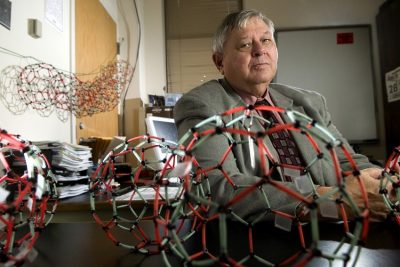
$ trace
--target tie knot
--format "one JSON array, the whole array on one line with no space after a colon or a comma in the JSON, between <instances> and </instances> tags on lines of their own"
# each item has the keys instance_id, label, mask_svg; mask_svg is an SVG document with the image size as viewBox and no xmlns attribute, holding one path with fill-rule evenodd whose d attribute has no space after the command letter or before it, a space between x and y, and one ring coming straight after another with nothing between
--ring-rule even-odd
<instances>
[{"instance_id":1,"label":"tie knot","mask_svg":"<svg viewBox=\"0 0 400 267\"><path fill-rule=\"evenodd\" d=\"M271 110L258 110L257 112L265 119L266 119L264 127L266 128L270 128L271 127L276 123L278 122L277 118ZM272 106L268 102L268 101L264 99L255 102L254 107L261 106L261 105L266 106Z\"/></svg>"},{"instance_id":2,"label":"tie knot","mask_svg":"<svg viewBox=\"0 0 400 267\"><path fill-rule=\"evenodd\" d=\"M270 106L270 103L265 99L259 99L261 100L257 100L254 105L257 106L261 105L265 105Z\"/></svg>"}]
</instances>

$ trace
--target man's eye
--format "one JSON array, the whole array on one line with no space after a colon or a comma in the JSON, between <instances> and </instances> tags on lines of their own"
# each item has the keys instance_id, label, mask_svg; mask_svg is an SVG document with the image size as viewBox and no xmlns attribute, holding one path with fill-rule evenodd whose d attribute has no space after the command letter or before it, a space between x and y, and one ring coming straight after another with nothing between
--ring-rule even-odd
<instances>
[{"instance_id":1,"label":"man's eye","mask_svg":"<svg viewBox=\"0 0 400 267\"><path fill-rule=\"evenodd\" d=\"M274 43L274 41L272 39L266 38L262 40L263 45L267 47L271 47Z\"/></svg>"},{"instance_id":2,"label":"man's eye","mask_svg":"<svg viewBox=\"0 0 400 267\"><path fill-rule=\"evenodd\" d=\"M246 49L251 48L251 44L249 43L245 43L241 45L241 48Z\"/></svg>"}]
</instances>

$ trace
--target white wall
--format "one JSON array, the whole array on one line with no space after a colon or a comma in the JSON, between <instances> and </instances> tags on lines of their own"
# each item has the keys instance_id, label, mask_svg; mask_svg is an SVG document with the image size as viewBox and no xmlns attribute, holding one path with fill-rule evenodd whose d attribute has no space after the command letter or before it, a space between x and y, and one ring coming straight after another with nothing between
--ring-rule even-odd
<instances>
[{"instance_id":1,"label":"white wall","mask_svg":"<svg viewBox=\"0 0 400 267\"><path fill-rule=\"evenodd\" d=\"M379 61L378 44L375 18L378 13L380 6L385 0L338 0L334 1L330 0L243 0L243 8L250 8L257 9L266 14L274 22L276 29L315 27L352 25L363 24L370 24L372 29L372 43L373 61L375 84L375 99L378 122L377 121L379 144L362 146L362 153L374 156L378 159L383 159L385 155L385 139L383 119L383 111L382 90L380 80L380 68Z\"/></svg>"},{"instance_id":2,"label":"white wall","mask_svg":"<svg viewBox=\"0 0 400 267\"><path fill-rule=\"evenodd\" d=\"M163 90L166 86L166 76L165 37L164 14L164 6L162 0L147 0L143 2L144 15L143 18L143 26L144 40L143 45L144 51L145 75L145 92L148 94L165 95ZM144 103L148 103L147 99Z\"/></svg>"},{"instance_id":3,"label":"white wall","mask_svg":"<svg viewBox=\"0 0 400 267\"><path fill-rule=\"evenodd\" d=\"M11 29L9 30L0 25L0 47L13 51L21 55L33 57L50 64L59 69L67 71L72 71L71 63L70 22L70 10L71 0L66 0L62 1L62 32L45 20L45 0L30 0L28 6L28 1L12 0L11 23ZM29 109L25 111L22 115L15 115L10 112L2 102L0 102L0 128L7 130L9 133L18 134L29 140L53 140L68 141L72 140L71 123L71 118L65 122L61 122L54 113L48 117L41 117L35 110ZM10 65L24 66L28 64L39 63L34 60L25 59L5 54L2 49L0 52L0 71ZM27 34L27 22L28 18L38 19L42 25L42 37L36 40Z\"/></svg>"},{"instance_id":4,"label":"white wall","mask_svg":"<svg viewBox=\"0 0 400 267\"><path fill-rule=\"evenodd\" d=\"M129 0L119 0L121 7L121 13L118 18L118 34L121 45L121 59L128 60L130 64L135 65L140 38L139 58L138 59L133 79L126 96L127 99L136 98L141 98L144 103L148 103L148 94L164 95L163 89L166 85L166 71L165 50L164 17L163 0L136 0L140 23L140 37L139 34L139 27L134 5L133 1ZM126 24L124 21L125 16Z\"/></svg>"},{"instance_id":5,"label":"white wall","mask_svg":"<svg viewBox=\"0 0 400 267\"><path fill-rule=\"evenodd\" d=\"M113 0L99 0L100 4L101 3L115 23L118 23L118 16L119 18L118 12L117 1Z\"/></svg>"},{"instance_id":6,"label":"white wall","mask_svg":"<svg viewBox=\"0 0 400 267\"><path fill-rule=\"evenodd\" d=\"M117 38L120 44L120 59L128 61L132 66L135 66L137 59L137 50L139 46L139 42L142 43L139 35L140 33L139 28L138 19L136 15L135 7L133 1L123 0L118 0L118 9ZM140 69L136 66L134 75L131 83L127 91L127 98L140 98L139 82L140 80ZM143 13L140 6L138 4L138 14Z\"/></svg>"}]
</instances>

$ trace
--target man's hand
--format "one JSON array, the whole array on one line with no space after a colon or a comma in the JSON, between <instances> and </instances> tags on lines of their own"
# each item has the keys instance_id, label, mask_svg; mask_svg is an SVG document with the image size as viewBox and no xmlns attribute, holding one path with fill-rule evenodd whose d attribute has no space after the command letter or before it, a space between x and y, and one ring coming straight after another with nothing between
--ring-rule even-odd
<instances>
[{"instance_id":1,"label":"man's hand","mask_svg":"<svg viewBox=\"0 0 400 267\"><path fill-rule=\"evenodd\" d=\"M368 199L368 205L370 213L370 221L381 221L385 220L389 212L389 209L383 201L383 196L379 193L380 187L380 179L382 175L382 169L376 168L369 168L361 171L360 172L359 178L352 175L347 176L343 178L345 183L347 193L348 193L356 205L362 210L366 208L366 204L364 198L361 188L360 182L364 184L365 189L365 193ZM343 198L346 210L349 218L354 218L355 215L350 205L349 201L345 198ZM332 187L327 187L321 186L317 188L318 195L323 195L332 190ZM394 191L392 186L393 185L389 183L386 189L387 189L390 195L395 197Z\"/></svg>"},{"instance_id":2,"label":"man's hand","mask_svg":"<svg viewBox=\"0 0 400 267\"><path fill-rule=\"evenodd\" d=\"M383 201L383 196L379 193L380 187L380 183L379 179L382 173L382 170L377 168L368 168L370 169L363 170L358 178L352 175L345 177L344 178L347 191L354 201L356 205L362 209L364 209L365 205L359 180L361 180L365 187L365 192L368 198L368 202L370 214L370 221L380 221L385 220L389 212L389 209ZM389 193L393 192L392 184L388 184L387 189ZM350 207L347 200L345 200L346 208L348 211Z\"/></svg>"},{"instance_id":3,"label":"man's hand","mask_svg":"<svg viewBox=\"0 0 400 267\"><path fill-rule=\"evenodd\" d=\"M382 175L383 169L374 167L370 167L372 168L367 168L363 170L361 170L361 172L367 174L376 179L378 179L382 178ZM395 163L390 169L398 174L400 173L400 168L399 163Z\"/></svg>"},{"instance_id":4,"label":"man's hand","mask_svg":"<svg viewBox=\"0 0 400 267\"><path fill-rule=\"evenodd\" d=\"M370 167L372 168L367 168L360 171L362 175L367 175L371 177L376 179L380 179L382 176L383 169L375 167Z\"/></svg>"}]
</instances>

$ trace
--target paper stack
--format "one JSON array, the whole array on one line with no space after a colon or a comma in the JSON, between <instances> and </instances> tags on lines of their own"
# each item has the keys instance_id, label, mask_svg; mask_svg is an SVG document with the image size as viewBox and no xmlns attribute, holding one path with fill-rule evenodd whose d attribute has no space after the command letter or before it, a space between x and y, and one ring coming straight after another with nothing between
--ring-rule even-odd
<instances>
[{"instance_id":1,"label":"paper stack","mask_svg":"<svg viewBox=\"0 0 400 267\"><path fill-rule=\"evenodd\" d=\"M72 144L64 142L57 142L42 141L33 143L40 148L42 152L46 154L51 164L53 173L55 174L55 178L57 182L57 187L60 198L64 198L79 195L88 191L89 170L93 166L91 148L85 146Z\"/></svg>"}]
</instances>

